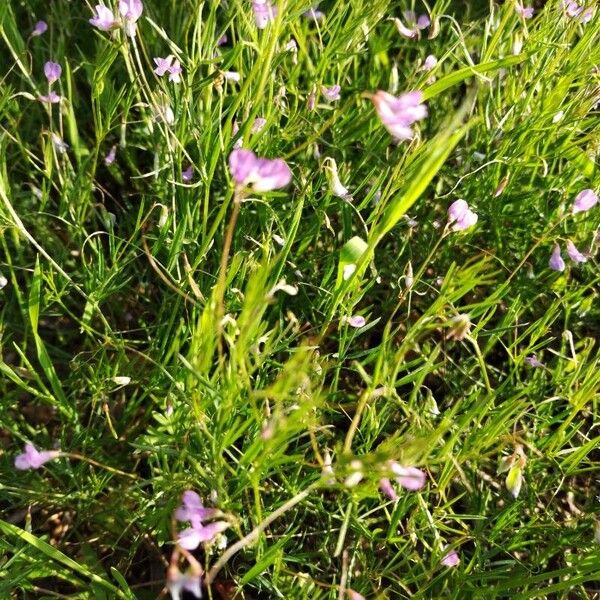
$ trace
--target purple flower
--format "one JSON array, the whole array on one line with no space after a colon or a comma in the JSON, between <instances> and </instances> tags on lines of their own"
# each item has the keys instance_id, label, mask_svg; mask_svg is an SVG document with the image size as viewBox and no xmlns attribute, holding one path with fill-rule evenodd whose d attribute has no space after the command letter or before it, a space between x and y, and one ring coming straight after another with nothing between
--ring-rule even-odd
<instances>
[{"instance_id":1,"label":"purple flower","mask_svg":"<svg viewBox=\"0 0 600 600\"><path fill-rule=\"evenodd\" d=\"M180 83L181 79L182 67L180 66L180 62L176 59L173 64L169 69L169 80L174 83Z\"/></svg>"},{"instance_id":2,"label":"purple flower","mask_svg":"<svg viewBox=\"0 0 600 600\"><path fill-rule=\"evenodd\" d=\"M183 493L182 504L175 512L175 520L182 522L187 521L192 525L178 534L178 542L180 546L188 550L195 550L201 543L211 541L215 536L224 531L229 527L229 523L225 521L214 521L204 525L204 522L208 520L221 517L224 513L217 509L204 508L198 494L192 491L187 491Z\"/></svg>"},{"instance_id":3,"label":"purple flower","mask_svg":"<svg viewBox=\"0 0 600 600\"><path fill-rule=\"evenodd\" d=\"M56 92L52 90L46 95L39 95L38 98L40 102L52 104L59 103L61 99L61 96L56 93Z\"/></svg>"},{"instance_id":4,"label":"purple flower","mask_svg":"<svg viewBox=\"0 0 600 600\"><path fill-rule=\"evenodd\" d=\"M432 56L431 54L426 57L424 62L420 69L420 70L425 71L429 71L433 69L437 66L438 62L437 58L433 55Z\"/></svg>"},{"instance_id":5,"label":"purple flower","mask_svg":"<svg viewBox=\"0 0 600 600\"><path fill-rule=\"evenodd\" d=\"M182 591L187 591L195 597L198 598L202 598L202 584L201 573L195 574L197 573L191 572L181 573L175 564L169 568L167 582L167 588L171 596L172 600L180 600Z\"/></svg>"},{"instance_id":6,"label":"purple flower","mask_svg":"<svg viewBox=\"0 0 600 600\"><path fill-rule=\"evenodd\" d=\"M102 31L109 31L118 27L119 24L112 12L109 8L101 4L95 5L95 15L89 21L90 24Z\"/></svg>"},{"instance_id":7,"label":"purple flower","mask_svg":"<svg viewBox=\"0 0 600 600\"><path fill-rule=\"evenodd\" d=\"M366 325L366 321L365 317L359 315L355 315L347 318L347 322L351 327L356 328L360 328L365 326Z\"/></svg>"},{"instance_id":8,"label":"purple flower","mask_svg":"<svg viewBox=\"0 0 600 600\"><path fill-rule=\"evenodd\" d=\"M143 11L142 0L119 0L119 11L121 15L125 20L125 30L127 35L133 38L136 34L136 23Z\"/></svg>"},{"instance_id":9,"label":"purple flower","mask_svg":"<svg viewBox=\"0 0 600 600\"><path fill-rule=\"evenodd\" d=\"M269 0L254 0L252 2L255 21L257 28L262 29L266 28L267 25L274 20L277 15L277 7L273 7Z\"/></svg>"},{"instance_id":10,"label":"purple flower","mask_svg":"<svg viewBox=\"0 0 600 600\"><path fill-rule=\"evenodd\" d=\"M192 165L189 165L186 169L182 171L181 178L182 176L182 181L186 183L190 183L193 179L193 169Z\"/></svg>"},{"instance_id":11,"label":"purple flower","mask_svg":"<svg viewBox=\"0 0 600 600\"><path fill-rule=\"evenodd\" d=\"M452 203L448 209L447 213L448 215L448 222L451 226L451 231L460 231L465 230L475 225L478 220L478 215L470 209L467 202L463 199L459 199Z\"/></svg>"},{"instance_id":12,"label":"purple flower","mask_svg":"<svg viewBox=\"0 0 600 600\"><path fill-rule=\"evenodd\" d=\"M15 468L19 470L37 469L47 462L59 457L61 453L58 451L38 451L31 443L26 443L25 446L24 453L17 456L14 462Z\"/></svg>"},{"instance_id":13,"label":"purple flower","mask_svg":"<svg viewBox=\"0 0 600 600\"><path fill-rule=\"evenodd\" d=\"M424 487L426 479L426 474L421 470L415 467L405 467L394 461L391 461L390 466L391 471L394 473L396 481L404 488L411 491L417 491Z\"/></svg>"},{"instance_id":14,"label":"purple flower","mask_svg":"<svg viewBox=\"0 0 600 600\"><path fill-rule=\"evenodd\" d=\"M393 501L397 500L398 496L389 479L387 478L382 478L379 482L379 486L383 493L385 494Z\"/></svg>"},{"instance_id":15,"label":"purple flower","mask_svg":"<svg viewBox=\"0 0 600 600\"><path fill-rule=\"evenodd\" d=\"M587 211L598 203L599 199L595 192L591 189L585 189L577 195L574 201L572 208L572 213L575 214L581 212Z\"/></svg>"},{"instance_id":16,"label":"purple flower","mask_svg":"<svg viewBox=\"0 0 600 600\"><path fill-rule=\"evenodd\" d=\"M400 34L404 37L410 39L418 37L420 30L427 28L430 24L430 18L426 15L421 15L417 18L415 13L412 11L404 11L403 15L406 22L406 26L398 17L393 19L396 26Z\"/></svg>"},{"instance_id":17,"label":"purple flower","mask_svg":"<svg viewBox=\"0 0 600 600\"><path fill-rule=\"evenodd\" d=\"M116 157L117 146L115 145L114 144L106 155L104 159L105 165L109 166L113 163Z\"/></svg>"},{"instance_id":18,"label":"purple flower","mask_svg":"<svg viewBox=\"0 0 600 600\"><path fill-rule=\"evenodd\" d=\"M51 61L47 61L44 66L44 72L49 84L51 85L61 77L62 69L60 65Z\"/></svg>"},{"instance_id":19,"label":"purple flower","mask_svg":"<svg viewBox=\"0 0 600 600\"><path fill-rule=\"evenodd\" d=\"M532 354L532 355L525 358L525 362L534 368L543 368L546 366L538 360L535 354Z\"/></svg>"},{"instance_id":20,"label":"purple flower","mask_svg":"<svg viewBox=\"0 0 600 600\"><path fill-rule=\"evenodd\" d=\"M33 30L31 34L34 37L43 35L47 30L48 26L46 22L42 20L39 20L35 25Z\"/></svg>"},{"instance_id":21,"label":"purple flower","mask_svg":"<svg viewBox=\"0 0 600 600\"><path fill-rule=\"evenodd\" d=\"M565 270L565 263L561 255L560 248L558 242L554 246L551 256L549 260L549 267L553 270L561 272Z\"/></svg>"},{"instance_id":22,"label":"purple flower","mask_svg":"<svg viewBox=\"0 0 600 600\"><path fill-rule=\"evenodd\" d=\"M225 34L223 34L217 41L217 46L221 46L227 43L228 41L228 36Z\"/></svg>"},{"instance_id":23,"label":"purple flower","mask_svg":"<svg viewBox=\"0 0 600 600\"><path fill-rule=\"evenodd\" d=\"M330 87L321 86L321 91L324 97L330 102L335 101L340 99L340 93L341 89L340 85L336 84Z\"/></svg>"},{"instance_id":24,"label":"purple flower","mask_svg":"<svg viewBox=\"0 0 600 600\"><path fill-rule=\"evenodd\" d=\"M532 7L524 7L519 3L517 3L515 8L517 13L523 18L525 19L529 19L533 17L534 13L534 8Z\"/></svg>"},{"instance_id":25,"label":"purple flower","mask_svg":"<svg viewBox=\"0 0 600 600\"><path fill-rule=\"evenodd\" d=\"M580 252L571 240L567 240L566 247L567 253L572 261L578 263L582 263L587 262L587 257Z\"/></svg>"},{"instance_id":26,"label":"purple flower","mask_svg":"<svg viewBox=\"0 0 600 600\"><path fill-rule=\"evenodd\" d=\"M565 8L568 16L578 18L581 22L586 23L590 21L593 16L594 12L592 8L585 9L582 5L581 7L578 2L574 0L563 0L563 5Z\"/></svg>"},{"instance_id":27,"label":"purple flower","mask_svg":"<svg viewBox=\"0 0 600 600\"><path fill-rule=\"evenodd\" d=\"M55 149L57 153L62 154L66 153L69 148L69 146L61 137L54 133L52 133L52 142Z\"/></svg>"},{"instance_id":28,"label":"purple flower","mask_svg":"<svg viewBox=\"0 0 600 600\"><path fill-rule=\"evenodd\" d=\"M376 111L383 124L389 132L399 140L408 140L412 139L414 134L411 127L416 121L423 119L427 116L427 109L426 105L422 103L423 95L421 91L412 91L396 97L384 91L379 90L375 93L372 98Z\"/></svg>"},{"instance_id":29,"label":"purple flower","mask_svg":"<svg viewBox=\"0 0 600 600\"><path fill-rule=\"evenodd\" d=\"M154 72L157 76L163 76L170 70L173 59L173 55L170 55L165 58L158 57L154 57L153 60L156 65Z\"/></svg>"},{"instance_id":30,"label":"purple flower","mask_svg":"<svg viewBox=\"0 0 600 600\"><path fill-rule=\"evenodd\" d=\"M447 552L441 560L441 564L447 567L454 567L458 565L460 561L459 554L454 550L450 550L452 551Z\"/></svg>"},{"instance_id":31,"label":"purple flower","mask_svg":"<svg viewBox=\"0 0 600 600\"><path fill-rule=\"evenodd\" d=\"M292 178L292 174L286 162L282 159L273 159L259 158L250 150L239 148L232 151L229 157L229 165L230 171L234 180L238 186L246 186L251 185L255 192L265 192L284 187L289 184Z\"/></svg>"}]
</instances>

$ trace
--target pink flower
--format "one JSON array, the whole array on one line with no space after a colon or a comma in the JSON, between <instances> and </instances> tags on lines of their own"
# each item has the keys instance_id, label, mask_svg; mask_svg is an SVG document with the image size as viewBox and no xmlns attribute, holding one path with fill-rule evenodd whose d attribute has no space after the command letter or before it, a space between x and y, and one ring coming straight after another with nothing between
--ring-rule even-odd
<instances>
[{"instance_id":1,"label":"pink flower","mask_svg":"<svg viewBox=\"0 0 600 600\"><path fill-rule=\"evenodd\" d=\"M51 61L47 61L44 66L44 72L49 84L51 85L61 77L62 69L60 65Z\"/></svg>"},{"instance_id":2,"label":"pink flower","mask_svg":"<svg viewBox=\"0 0 600 600\"><path fill-rule=\"evenodd\" d=\"M46 22L42 20L39 20L35 25L33 30L31 34L34 37L43 35L47 30L48 26Z\"/></svg>"},{"instance_id":3,"label":"pink flower","mask_svg":"<svg viewBox=\"0 0 600 600\"><path fill-rule=\"evenodd\" d=\"M228 36L225 34L223 34L217 41L217 46L221 46L227 43L228 41Z\"/></svg>"},{"instance_id":4,"label":"pink flower","mask_svg":"<svg viewBox=\"0 0 600 600\"><path fill-rule=\"evenodd\" d=\"M347 588L346 590L349 600L366 600L364 596L361 594L351 589Z\"/></svg>"},{"instance_id":5,"label":"pink flower","mask_svg":"<svg viewBox=\"0 0 600 600\"><path fill-rule=\"evenodd\" d=\"M19 470L37 469L47 462L59 457L62 454L58 451L38 451L31 443L26 443L24 453L17 456L14 462L15 468Z\"/></svg>"},{"instance_id":6,"label":"pink flower","mask_svg":"<svg viewBox=\"0 0 600 600\"><path fill-rule=\"evenodd\" d=\"M398 496L389 479L387 478L383 478L379 480L379 486L382 492L384 493L393 501L397 500Z\"/></svg>"},{"instance_id":7,"label":"pink flower","mask_svg":"<svg viewBox=\"0 0 600 600\"><path fill-rule=\"evenodd\" d=\"M173 64L169 69L169 80L174 83L180 83L181 81L182 68L180 64L179 60L176 59Z\"/></svg>"},{"instance_id":8,"label":"pink flower","mask_svg":"<svg viewBox=\"0 0 600 600\"><path fill-rule=\"evenodd\" d=\"M109 166L113 163L116 157L117 146L115 145L114 144L106 155L104 159L105 165Z\"/></svg>"},{"instance_id":9,"label":"pink flower","mask_svg":"<svg viewBox=\"0 0 600 600\"><path fill-rule=\"evenodd\" d=\"M234 180L238 186L251 186L255 192L264 192L273 190L284 187L289 184L292 178L292 174L286 162L282 159L273 159L259 158L250 150L239 148L232 151L229 157L229 165L230 171Z\"/></svg>"},{"instance_id":10,"label":"pink flower","mask_svg":"<svg viewBox=\"0 0 600 600\"><path fill-rule=\"evenodd\" d=\"M565 8L568 16L578 18L581 22L586 23L590 21L593 16L594 12L592 8L586 9L582 6L575 0L563 0L563 5Z\"/></svg>"},{"instance_id":11,"label":"pink flower","mask_svg":"<svg viewBox=\"0 0 600 600\"><path fill-rule=\"evenodd\" d=\"M421 470L415 467L404 467L395 461L391 461L390 466L391 471L394 473L396 481L404 488L411 491L417 491L424 487L426 479L426 474Z\"/></svg>"},{"instance_id":12,"label":"pink flower","mask_svg":"<svg viewBox=\"0 0 600 600\"><path fill-rule=\"evenodd\" d=\"M404 11L403 14L404 18L407 23L406 25L398 18L394 18L394 22L400 34L404 37L411 39L419 36L420 30L427 28L430 24L430 18L426 15L421 15L417 18L415 13L412 11Z\"/></svg>"},{"instance_id":13,"label":"pink flower","mask_svg":"<svg viewBox=\"0 0 600 600\"><path fill-rule=\"evenodd\" d=\"M598 203L599 199L595 192L591 189L585 189L577 195L574 201L572 209L572 213L575 214L581 212L587 211Z\"/></svg>"},{"instance_id":14,"label":"pink flower","mask_svg":"<svg viewBox=\"0 0 600 600\"><path fill-rule=\"evenodd\" d=\"M310 112L314 111L315 107L316 99L316 94L314 90L313 88L313 90L308 97L307 102L307 107L309 111Z\"/></svg>"},{"instance_id":15,"label":"pink flower","mask_svg":"<svg viewBox=\"0 0 600 600\"><path fill-rule=\"evenodd\" d=\"M39 95L38 98L40 102L52 104L59 103L61 100L61 96L56 93L56 92L52 90L46 95Z\"/></svg>"},{"instance_id":16,"label":"pink flower","mask_svg":"<svg viewBox=\"0 0 600 600\"><path fill-rule=\"evenodd\" d=\"M538 360L535 354L532 354L532 355L525 358L525 362L534 368L544 368L545 365Z\"/></svg>"},{"instance_id":17,"label":"pink flower","mask_svg":"<svg viewBox=\"0 0 600 600\"><path fill-rule=\"evenodd\" d=\"M447 567L455 567L460 563L460 559L458 553L454 550L450 550L452 551L447 552L441 560L441 564Z\"/></svg>"},{"instance_id":18,"label":"pink flower","mask_svg":"<svg viewBox=\"0 0 600 600\"><path fill-rule=\"evenodd\" d=\"M340 93L341 87L337 84L330 87L321 86L321 91L326 99L331 102L335 101L340 99Z\"/></svg>"},{"instance_id":19,"label":"pink flower","mask_svg":"<svg viewBox=\"0 0 600 600\"><path fill-rule=\"evenodd\" d=\"M433 69L437 66L438 62L437 58L433 55L429 54L426 58L421 67L420 70L425 71L429 71Z\"/></svg>"},{"instance_id":20,"label":"pink flower","mask_svg":"<svg viewBox=\"0 0 600 600\"><path fill-rule=\"evenodd\" d=\"M183 171L182 172L182 181L186 183L190 183L193 179L193 169L192 165L190 165Z\"/></svg>"},{"instance_id":21,"label":"pink flower","mask_svg":"<svg viewBox=\"0 0 600 600\"><path fill-rule=\"evenodd\" d=\"M127 35L133 38L136 34L136 23L139 19L143 11L142 0L119 0L119 11L121 15L125 20L125 30Z\"/></svg>"},{"instance_id":22,"label":"pink flower","mask_svg":"<svg viewBox=\"0 0 600 600\"><path fill-rule=\"evenodd\" d=\"M104 5L100 4L95 6L95 16L89 20L90 24L102 31L109 31L118 27L120 25L109 8Z\"/></svg>"},{"instance_id":23,"label":"pink flower","mask_svg":"<svg viewBox=\"0 0 600 600\"><path fill-rule=\"evenodd\" d=\"M448 215L448 222L451 226L451 231L460 231L465 230L475 225L478 220L478 215L470 209L467 202L463 199L459 199L452 203L448 209L447 213Z\"/></svg>"},{"instance_id":24,"label":"pink flower","mask_svg":"<svg viewBox=\"0 0 600 600\"><path fill-rule=\"evenodd\" d=\"M251 133L257 133L261 131L264 127L264 125L265 127L267 120L261 117L257 117L254 121L251 128Z\"/></svg>"},{"instance_id":25,"label":"pink flower","mask_svg":"<svg viewBox=\"0 0 600 600\"><path fill-rule=\"evenodd\" d=\"M587 257L579 251L571 240L567 240L566 247L567 253L572 261L578 263L582 263L587 262Z\"/></svg>"},{"instance_id":26,"label":"pink flower","mask_svg":"<svg viewBox=\"0 0 600 600\"><path fill-rule=\"evenodd\" d=\"M274 20L277 15L277 7L273 7L269 0L253 0L253 9L255 21L257 28L262 29L266 28L267 25Z\"/></svg>"},{"instance_id":27,"label":"pink flower","mask_svg":"<svg viewBox=\"0 0 600 600\"><path fill-rule=\"evenodd\" d=\"M202 598L202 584L201 573L196 574L192 570L185 573L180 572L176 565L169 568L166 586L171 596L172 600L180 600L182 591L186 591L193 595L196 598Z\"/></svg>"},{"instance_id":28,"label":"pink flower","mask_svg":"<svg viewBox=\"0 0 600 600\"><path fill-rule=\"evenodd\" d=\"M406 93L396 97L384 91L379 90L375 93L372 98L376 111L383 124L390 133L398 139L403 140L408 140L412 139L414 134L411 127L416 121L424 119L427 115L427 107L422 103L423 95L421 91L414 91Z\"/></svg>"},{"instance_id":29,"label":"pink flower","mask_svg":"<svg viewBox=\"0 0 600 600\"><path fill-rule=\"evenodd\" d=\"M365 317L359 315L355 315L347 318L347 322L351 327L356 328L360 328L365 326L366 325L366 321Z\"/></svg>"},{"instance_id":30,"label":"pink flower","mask_svg":"<svg viewBox=\"0 0 600 600\"><path fill-rule=\"evenodd\" d=\"M170 55L165 58L158 57L154 57L153 60L156 65L154 72L157 76L164 76L169 70L174 56Z\"/></svg>"},{"instance_id":31,"label":"pink flower","mask_svg":"<svg viewBox=\"0 0 600 600\"><path fill-rule=\"evenodd\" d=\"M534 13L534 8L532 7L524 7L519 3L517 3L515 8L517 13L523 18L525 19L529 19L533 17Z\"/></svg>"},{"instance_id":32,"label":"pink flower","mask_svg":"<svg viewBox=\"0 0 600 600\"><path fill-rule=\"evenodd\" d=\"M192 525L178 534L178 542L180 546L188 550L195 550L201 543L211 541L215 536L224 531L229 527L229 523L225 521L214 521L204 525L204 522L208 520L221 517L224 513L217 509L204 508L198 494L192 491L185 491L182 497L182 505L175 511L175 519L180 522L187 521Z\"/></svg>"},{"instance_id":33,"label":"pink flower","mask_svg":"<svg viewBox=\"0 0 600 600\"><path fill-rule=\"evenodd\" d=\"M561 272L565 270L565 264L562 258L559 245L557 242L554 246L551 256L549 260L549 267L553 270Z\"/></svg>"}]
</instances>

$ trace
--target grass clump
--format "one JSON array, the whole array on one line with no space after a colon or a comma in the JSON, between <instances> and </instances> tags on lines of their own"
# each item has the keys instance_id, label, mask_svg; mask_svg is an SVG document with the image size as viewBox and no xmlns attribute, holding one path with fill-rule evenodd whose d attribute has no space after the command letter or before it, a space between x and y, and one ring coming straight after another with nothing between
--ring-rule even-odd
<instances>
[{"instance_id":1,"label":"grass clump","mask_svg":"<svg viewBox=\"0 0 600 600\"><path fill-rule=\"evenodd\" d=\"M217 598L598 598L600 577L598 369L598 194L599 10L587 2L383 2L216 2L161 0L107 2L105 9L66 0L23 0L0 4L1 72L0 97L1 357L0 597L153 598L166 593Z\"/></svg>"}]
</instances>

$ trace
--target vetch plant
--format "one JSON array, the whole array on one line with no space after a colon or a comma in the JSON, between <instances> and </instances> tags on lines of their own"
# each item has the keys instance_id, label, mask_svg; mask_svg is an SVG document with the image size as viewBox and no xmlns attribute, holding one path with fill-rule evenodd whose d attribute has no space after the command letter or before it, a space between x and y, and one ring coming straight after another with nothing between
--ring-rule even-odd
<instances>
[{"instance_id":1,"label":"vetch plant","mask_svg":"<svg viewBox=\"0 0 600 600\"><path fill-rule=\"evenodd\" d=\"M423 102L423 94L419 91L408 92L397 97L384 91L378 91L371 98L377 113L382 123L393 136L400 140L411 140L414 136L414 131L410 128L418 121L424 119L427 115L427 108Z\"/></svg>"}]
</instances>

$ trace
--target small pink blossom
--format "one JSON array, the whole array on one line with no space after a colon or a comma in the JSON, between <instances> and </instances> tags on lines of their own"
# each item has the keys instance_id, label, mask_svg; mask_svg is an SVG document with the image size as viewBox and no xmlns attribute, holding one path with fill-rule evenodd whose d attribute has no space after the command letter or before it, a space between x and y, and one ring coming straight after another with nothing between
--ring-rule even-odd
<instances>
[{"instance_id":1,"label":"small pink blossom","mask_svg":"<svg viewBox=\"0 0 600 600\"><path fill-rule=\"evenodd\" d=\"M593 8L587 8L587 9L580 5L577 1L573 0L563 0L563 6L565 7L567 15L570 17L576 18L582 22L585 23L589 22L592 19L594 12Z\"/></svg>"},{"instance_id":2,"label":"small pink blossom","mask_svg":"<svg viewBox=\"0 0 600 600\"><path fill-rule=\"evenodd\" d=\"M51 61L47 61L44 66L44 73L47 79L49 84L51 85L59 79L61 75L62 71L60 64Z\"/></svg>"},{"instance_id":3,"label":"small pink blossom","mask_svg":"<svg viewBox=\"0 0 600 600\"><path fill-rule=\"evenodd\" d=\"M411 127L414 123L427 117L427 109L426 105L422 103L423 95L421 91L412 91L396 97L384 91L379 90L373 95L372 100L378 115L383 124L389 132L399 140L409 140L414 137L414 133Z\"/></svg>"},{"instance_id":4,"label":"small pink blossom","mask_svg":"<svg viewBox=\"0 0 600 600\"><path fill-rule=\"evenodd\" d=\"M394 473L396 481L404 488L411 491L418 491L424 487L426 480L426 475L424 471L415 467L405 467L394 461L391 461L390 466L391 471Z\"/></svg>"},{"instance_id":5,"label":"small pink blossom","mask_svg":"<svg viewBox=\"0 0 600 600\"><path fill-rule=\"evenodd\" d=\"M180 64L179 60L176 59L173 63L169 70L169 80L174 83L181 83L181 75L183 70Z\"/></svg>"},{"instance_id":6,"label":"small pink blossom","mask_svg":"<svg viewBox=\"0 0 600 600\"><path fill-rule=\"evenodd\" d=\"M393 501L397 500L398 496L389 478L383 478L379 480L379 486L382 492L385 494Z\"/></svg>"},{"instance_id":7,"label":"small pink blossom","mask_svg":"<svg viewBox=\"0 0 600 600\"><path fill-rule=\"evenodd\" d=\"M186 169L182 171L182 175L181 175L183 183L190 183L193 179L193 169L192 165L189 165Z\"/></svg>"},{"instance_id":8,"label":"small pink blossom","mask_svg":"<svg viewBox=\"0 0 600 600\"><path fill-rule=\"evenodd\" d=\"M578 263L583 263L587 262L587 257L580 252L575 245L571 240L567 240L566 247L567 253L572 261Z\"/></svg>"},{"instance_id":9,"label":"small pink blossom","mask_svg":"<svg viewBox=\"0 0 600 600\"><path fill-rule=\"evenodd\" d=\"M61 96L54 91L52 90L46 95L39 95L38 98L40 102L52 104L59 103L61 100Z\"/></svg>"},{"instance_id":10,"label":"small pink blossom","mask_svg":"<svg viewBox=\"0 0 600 600\"><path fill-rule=\"evenodd\" d=\"M441 560L441 564L447 567L455 567L460 563L460 559L458 553L454 550L450 550L452 551L447 552Z\"/></svg>"},{"instance_id":11,"label":"small pink blossom","mask_svg":"<svg viewBox=\"0 0 600 600\"><path fill-rule=\"evenodd\" d=\"M115 160L116 156L117 146L115 145L114 144L106 155L104 159L105 165L110 166Z\"/></svg>"},{"instance_id":12,"label":"small pink blossom","mask_svg":"<svg viewBox=\"0 0 600 600\"><path fill-rule=\"evenodd\" d=\"M321 91L323 95L327 100L331 102L339 100L341 96L340 97L341 86L336 84L330 87L321 86Z\"/></svg>"},{"instance_id":13,"label":"small pink blossom","mask_svg":"<svg viewBox=\"0 0 600 600\"><path fill-rule=\"evenodd\" d=\"M31 34L31 36L35 37L43 35L47 30L48 26L46 22L42 20L39 20L35 25L33 30Z\"/></svg>"},{"instance_id":14,"label":"small pink blossom","mask_svg":"<svg viewBox=\"0 0 600 600\"><path fill-rule=\"evenodd\" d=\"M38 451L31 443L26 443L25 446L24 453L17 456L14 462L15 468L19 470L36 469L40 468L45 463L57 458L62 454L58 451Z\"/></svg>"},{"instance_id":15,"label":"small pink blossom","mask_svg":"<svg viewBox=\"0 0 600 600\"><path fill-rule=\"evenodd\" d=\"M436 67L438 63L438 62L437 58L433 55L429 54L425 59L422 66L421 66L420 70L425 71L430 71Z\"/></svg>"},{"instance_id":16,"label":"small pink blossom","mask_svg":"<svg viewBox=\"0 0 600 600\"><path fill-rule=\"evenodd\" d=\"M549 260L549 267L553 270L561 272L565 270L566 265L561 255L560 247L558 243L556 243L553 248L551 256Z\"/></svg>"},{"instance_id":17,"label":"small pink blossom","mask_svg":"<svg viewBox=\"0 0 600 600\"><path fill-rule=\"evenodd\" d=\"M167 581L166 586L171 596L172 600L180 600L182 591L187 591L196 598L202 598L202 585L201 572L197 572L194 568L185 573L181 573L176 565L169 566L167 577Z\"/></svg>"},{"instance_id":18,"label":"small pink blossom","mask_svg":"<svg viewBox=\"0 0 600 600\"><path fill-rule=\"evenodd\" d=\"M171 66L174 56L170 55L165 58L158 57L154 57L153 60L156 65L154 72L157 76L164 76L169 70Z\"/></svg>"},{"instance_id":19,"label":"small pink blossom","mask_svg":"<svg viewBox=\"0 0 600 600\"><path fill-rule=\"evenodd\" d=\"M534 368L543 368L546 366L538 360L535 354L533 354L525 358L525 362L529 365Z\"/></svg>"},{"instance_id":20,"label":"small pink blossom","mask_svg":"<svg viewBox=\"0 0 600 600\"><path fill-rule=\"evenodd\" d=\"M192 491L185 491L182 497L182 505L175 511L175 520L182 522L189 522L191 526L178 534L178 542L180 546L188 550L195 550L201 543L210 541L220 533L224 531L229 527L229 523L225 521L213 521L207 524L204 522L224 516L220 510L204 507L198 494Z\"/></svg>"},{"instance_id":21,"label":"small pink blossom","mask_svg":"<svg viewBox=\"0 0 600 600\"><path fill-rule=\"evenodd\" d=\"M232 151L229 157L229 165L230 171L234 180L238 186L251 186L255 192L265 192L284 187L290 183L292 178L292 174L286 162L282 159L273 159L259 158L252 151L240 148Z\"/></svg>"},{"instance_id":22,"label":"small pink blossom","mask_svg":"<svg viewBox=\"0 0 600 600\"><path fill-rule=\"evenodd\" d=\"M277 15L277 7L274 7L269 0L254 0L252 2L255 21L257 28L262 29L266 28L268 24L274 20Z\"/></svg>"},{"instance_id":23,"label":"small pink blossom","mask_svg":"<svg viewBox=\"0 0 600 600\"><path fill-rule=\"evenodd\" d=\"M257 133L261 131L264 127L264 125L265 127L267 120L261 117L257 117L254 121L251 128L251 133Z\"/></svg>"},{"instance_id":24,"label":"small pink blossom","mask_svg":"<svg viewBox=\"0 0 600 600\"><path fill-rule=\"evenodd\" d=\"M119 27L119 23L110 9L102 4L95 5L95 15L89 21L90 24L102 31L109 31Z\"/></svg>"},{"instance_id":25,"label":"small pink blossom","mask_svg":"<svg viewBox=\"0 0 600 600\"><path fill-rule=\"evenodd\" d=\"M523 18L525 19L529 19L533 17L535 8L531 7L524 7L519 3L517 3L515 8L517 13Z\"/></svg>"},{"instance_id":26,"label":"small pink blossom","mask_svg":"<svg viewBox=\"0 0 600 600\"><path fill-rule=\"evenodd\" d=\"M360 315L356 315L347 318L347 322L351 327L356 328L361 328L365 326L366 324L366 318Z\"/></svg>"},{"instance_id":27,"label":"small pink blossom","mask_svg":"<svg viewBox=\"0 0 600 600\"><path fill-rule=\"evenodd\" d=\"M599 201L597 194L591 189L585 189L577 195L574 201L572 208L572 213L574 214L586 211L595 206Z\"/></svg>"},{"instance_id":28,"label":"small pink blossom","mask_svg":"<svg viewBox=\"0 0 600 600\"><path fill-rule=\"evenodd\" d=\"M451 226L451 231L463 231L475 225L478 220L478 215L470 209L468 204L464 199L459 199L452 203L448 209L447 213L448 215L448 222Z\"/></svg>"},{"instance_id":29,"label":"small pink blossom","mask_svg":"<svg viewBox=\"0 0 600 600\"><path fill-rule=\"evenodd\" d=\"M421 15L417 18L414 11L404 11L403 15L406 22L406 26L399 17L393 19L396 26L400 34L401 35L409 39L415 38L419 36L420 30L427 28L430 24L430 18L426 15Z\"/></svg>"},{"instance_id":30,"label":"small pink blossom","mask_svg":"<svg viewBox=\"0 0 600 600\"><path fill-rule=\"evenodd\" d=\"M217 41L217 46L221 46L227 43L228 41L228 36L225 34L223 34Z\"/></svg>"},{"instance_id":31,"label":"small pink blossom","mask_svg":"<svg viewBox=\"0 0 600 600\"><path fill-rule=\"evenodd\" d=\"M143 9L142 0L119 0L119 11L125 22L125 32L130 37L136 37L137 22L141 16Z\"/></svg>"}]
</instances>

